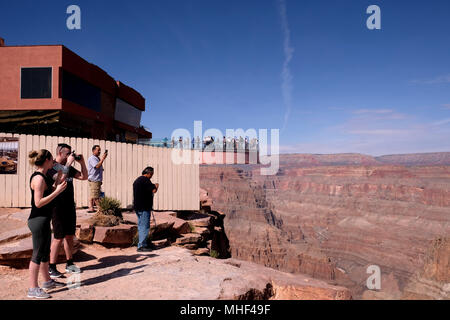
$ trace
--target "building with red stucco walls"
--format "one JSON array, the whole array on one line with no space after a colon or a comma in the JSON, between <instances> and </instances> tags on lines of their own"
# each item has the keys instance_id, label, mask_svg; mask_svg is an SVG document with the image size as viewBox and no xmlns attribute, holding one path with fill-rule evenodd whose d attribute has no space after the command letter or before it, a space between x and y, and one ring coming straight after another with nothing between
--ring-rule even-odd
<instances>
[{"instance_id":1,"label":"building with red stucco walls","mask_svg":"<svg viewBox=\"0 0 450 320\"><path fill-rule=\"evenodd\" d=\"M114 79L99 67L88 62L69 49L62 45L5 46L4 41L0 37L0 132L6 132L60 136L81 137L124 142L135 142L139 139L149 139L153 135L140 125L141 115L145 108L145 98L137 91Z\"/></svg>"}]
</instances>

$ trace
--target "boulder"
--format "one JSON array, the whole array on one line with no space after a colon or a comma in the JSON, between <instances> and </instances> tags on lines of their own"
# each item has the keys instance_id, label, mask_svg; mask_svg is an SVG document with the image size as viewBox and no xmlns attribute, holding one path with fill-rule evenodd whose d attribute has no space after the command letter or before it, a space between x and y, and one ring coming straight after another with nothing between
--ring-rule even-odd
<instances>
[{"instance_id":1,"label":"boulder","mask_svg":"<svg viewBox=\"0 0 450 320\"><path fill-rule=\"evenodd\" d=\"M165 247L170 246L171 243L170 242L168 239L164 239L160 240L152 241L152 243L155 247L155 249L160 249Z\"/></svg>"},{"instance_id":2,"label":"boulder","mask_svg":"<svg viewBox=\"0 0 450 320\"><path fill-rule=\"evenodd\" d=\"M120 224L119 226L109 227L95 227L95 232L93 240L95 242L111 245L131 245L134 237L137 231L137 226L124 224Z\"/></svg>"},{"instance_id":3,"label":"boulder","mask_svg":"<svg viewBox=\"0 0 450 320\"><path fill-rule=\"evenodd\" d=\"M187 249L190 250L194 250L198 248L198 244L194 243L190 243L182 245L182 247Z\"/></svg>"},{"instance_id":4,"label":"boulder","mask_svg":"<svg viewBox=\"0 0 450 320\"><path fill-rule=\"evenodd\" d=\"M211 233L211 232L210 228L206 227L194 227L194 230L193 228L192 233L200 234L203 238L204 238L208 237Z\"/></svg>"},{"instance_id":5,"label":"boulder","mask_svg":"<svg viewBox=\"0 0 450 320\"><path fill-rule=\"evenodd\" d=\"M182 237L176 239L176 243L177 245L194 244L200 243L202 239L201 235L193 233L189 233L187 234L183 234Z\"/></svg>"},{"instance_id":6,"label":"boulder","mask_svg":"<svg viewBox=\"0 0 450 320\"><path fill-rule=\"evenodd\" d=\"M22 263L26 268L26 263L28 263L31 258L33 250L32 239L33 238L29 237L24 239L18 240L0 245L0 264L5 265L15 266ZM80 242L75 238L74 243L72 254L75 254L79 250L80 246ZM59 251L59 257L58 261L65 260L65 256L64 247L62 244Z\"/></svg>"},{"instance_id":7,"label":"boulder","mask_svg":"<svg viewBox=\"0 0 450 320\"><path fill-rule=\"evenodd\" d=\"M193 255L208 255L210 254L210 250L206 248L200 248L196 250L193 253Z\"/></svg>"},{"instance_id":8,"label":"boulder","mask_svg":"<svg viewBox=\"0 0 450 320\"><path fill-rule=\"evenodd\" d=\"M150 228L150 232L152 233L152 237L161 239L161 238L166 236L171 233L172 228L173 229L174 224L173 220L172 222L166 221L157 220L156 225L155 226L154 221L151 221Z\"/></svg>"},{"instance_id":9,"label":"boulder","mask_svg":"<svg viewBox=\"0 0 450 320\"><path fill-rule=\"evenodd\" d=\"M81 242L92 243L94 236L94 234L95 230L93 225L86 223L80 224L80 227L77 228L75 234L76 236Z\"/></svg>"},{"instance_id":10,"label":"boulder","mask_svg":"<svg viewBox=\"0 0 450 320\"><path fill-rule=\"evenodd\" d=\"M203 218L189 220L189 223L195 227L209 227L213 222L213 217L211 216L207 216Z\"/></svg>"},{"instance_id":11,"label":"boulder","mask_svg":"<svg viewBox=\"0 0 450 320\"><path fill-rule=\"evenodd\" d=\"M174 212L170 211L168 212L154 212L154 216L156 220L157 224L164 223L171 223L171 229L172 227L174 233L178 235L186 234L191 232L191 229L188 222L182 219L178 218L174 216L173 215Z\"/></svg>"}]
</instances>

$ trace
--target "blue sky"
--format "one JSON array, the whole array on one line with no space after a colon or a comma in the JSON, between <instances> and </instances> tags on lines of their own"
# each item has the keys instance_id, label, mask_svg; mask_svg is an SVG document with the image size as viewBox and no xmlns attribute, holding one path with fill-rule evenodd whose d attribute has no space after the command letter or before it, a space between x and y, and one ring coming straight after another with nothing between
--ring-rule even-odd
<instances>
[{"instance_id":1,"label":"blue sky","mask_svg":"<svg viewBox=\"0 0 450 320\"><path fill-rule=\"evenodd\" d=\"M115 78L135 88L147 99L147 109L140 122L151 130L155 138L169 137L174 129L185 128L193 132L193 120L203 120L203 128L234 129L280 129L280 151L286 153L322 153L357 152L374 155L402 153L450 151L450 0L419 1L349 0L342 1L256 0L152 0L120 2L112 1L21 1L1 3L0 37L5 38L7 45L42 44L63 44L90 62L98 65ZM66 9L71 3L81 7L81 30L67 30L66 25ZM368 30L366 9L371 3L381 7L381 30Z\"/></svg>"}]
</instances>

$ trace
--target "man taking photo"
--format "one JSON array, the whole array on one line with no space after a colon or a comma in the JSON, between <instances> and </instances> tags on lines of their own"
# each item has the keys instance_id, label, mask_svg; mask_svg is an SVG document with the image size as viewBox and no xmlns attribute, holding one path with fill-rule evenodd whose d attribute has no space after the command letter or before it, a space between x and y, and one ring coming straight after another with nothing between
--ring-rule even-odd
<instances>
[{"instance_id":1,"label":"man taking photo","mask_svg":"<svg viewBox=\"0 0 450 320\"><path fill-rule=\"evenodd\" d=\"M108 155L106 150L101 158L99 157L101 153L101 149L99 145L94 145L92 148L92 154L88 160L88 178L90 190L90 196L88 212L91 213L95 212L94 209L94 205L98 207L98 203L100 196L103 177L103 163Z\"/></svg>"},{"instance_id":2,"label":"man taking photo","mask_svg":"<svg viewBox=\"0 0 450 320\"><path fill-rule=\"evenodd\" d=\"M55 204L52 211L52 223L54 238L51 246L49 272L51 278L58 278L62 275L56 268L56 262L58 257L60 246L64 240L64 249L67 261L65 270L69 273L80 273L80 269L73 263L72 255L73 247L73 239L75 234L76 224L76 211L74 195L73 179L86 180L88 176L86 165L83 156L73 154L69 145L63 143L58 145L56 152L56 157L54 167L47 171L47 176L54 180L57 180L58 171L62 171L59 183L66 181L67 185L66 189L55 198ZM71 166L76 160L81 166L81 172Z\"/></svg>"},{"instance_id":3,"label":"man taking photo","mask_svg":"<svg viewBox=\"0 0 450 320\"><path fill-rule=\"evenodd\" d=\"M139 242L137 252L144 252L151 251L151 243L148 243L147 239L150 228L150 217L153 206L153 197L159 187L159 183L153 184L150 180L154 173L154 169L151 167L146 167L142 172L142 176L138 177L133 184L133 203L134 209L138 218L138 230Z\"/></svg>"}]
</instances>

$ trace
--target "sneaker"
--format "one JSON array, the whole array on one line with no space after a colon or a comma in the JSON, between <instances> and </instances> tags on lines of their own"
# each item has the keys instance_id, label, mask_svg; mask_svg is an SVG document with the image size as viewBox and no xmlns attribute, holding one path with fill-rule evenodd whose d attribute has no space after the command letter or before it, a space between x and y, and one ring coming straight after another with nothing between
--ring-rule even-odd
<instances>
[{"instance_id":1,"label":"sneaker","mask_svg":"<svg viewBox=\"0 0 450 320\"><path fill-rule=\"evenodd\" d=\"M79 267L74 264L70 265L66 265L66 267L65 271L69 273L81 273L81 271Z\"/></svg>"},{"instance_id":2,"label":"sneaker","mask_svg":"<svg viewBox=\"0 0 450 320\"><path fill-rule=\"evenodd\" d=\"M55 278L60 278L62 275L62 273L61 273L55 268L56 269L50 268L49 267L49 272L50 278L54 279Z\"/></svg>"},{"instance_id":3,"label":"sneaker","mask_svg":"<svg viewBox=\"0 0 450 320\"><path fill-rule=\"evenodd\" d=\"M27 297L30 298L46 299L51 297L48 293L44 292L41 288L37 287L38 288L32 288L28 289L28 292Z\"/></svg>"},{"instance_id":4,"label":"sneaker","mask_svg":"<svg viewBox=\"0 0 450 320\"><path fill-rule=\"evenodd\" d=\"M56 288L60 288L65 286L65 284L60 282L54 281L52 278L51 280L42 284L42 289L47 290L53 289Z\"/></svg>"},{"instance_id":5,"label":"sneaker","mask_svg":"<svg viewBox=\"0 0 450 320\"><path fill-rule=\"evenodd\" d=\"M147 247L141 247L136 250L139 252L148 252L152 251L152 249Z\"/></svg>"}]
</instances>

